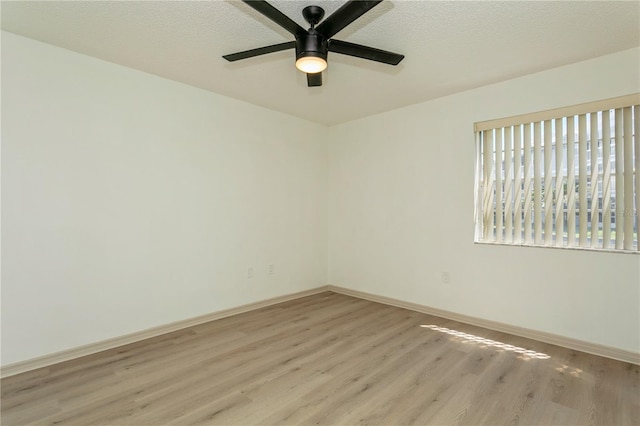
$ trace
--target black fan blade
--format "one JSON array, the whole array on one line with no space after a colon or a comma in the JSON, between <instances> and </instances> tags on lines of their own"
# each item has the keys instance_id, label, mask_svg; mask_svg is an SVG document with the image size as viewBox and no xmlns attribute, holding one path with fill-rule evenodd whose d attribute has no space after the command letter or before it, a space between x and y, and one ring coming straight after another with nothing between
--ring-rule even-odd
<instances>
[{"instance_id":1,"label":"black fan blade","mask_svg":"<svg viewBox=\"0 0 640 426\"><path fill-rule=\"evenodd\" d=\"M243 0L243 2L262 14L294 35L297 36L307 34L307 31L295 22L266 1L262 0Z\"/></svg>"},{"instance_id":2,"label":"black fan blade","mask_svg":"<svg viewBox=\"0 0 640 426\"><path fill-rule=\"evenodd\" d=\"M382 0L365 1L357 0L352 0L347 2L326 19L318 25L315 29L327 38L331 38L341 30L380 3Z\"/></svg>"},{"instance_id":3,"label":"black fan blade","mask_svg":"<svg viewBox=\"0 0 640 426\"><path fill-rule=\"evenodd\" d=\"M235 61L249 58L257 56L289 49L295 47L295 41L291 41L259 48L249 50L226 55L223 56L224 59L231 62Z\"/></svg>"},{"instance_id":4,"label":"black fan blade","mask_svg":"<svg viewBox=\"0 0 640 426\"><path fill-rule=\"evenodd\" d=\"M323 73L320 72L316 73L307 73L307 77L308 87L315 87L322 86L322 74Z\"/></svg>"},{"instance_id":5,"label":"black fan blade","mask_svg":"<svg viewBox=\"0 0 640 426\"><path fill-rule=\"evenodd\" d=\"M361 45L338 40L333 39L329 41L328 51L348 55L392 65L397 65L405 57L403 55L374 48Z\"/></svg>"}]
</instances>

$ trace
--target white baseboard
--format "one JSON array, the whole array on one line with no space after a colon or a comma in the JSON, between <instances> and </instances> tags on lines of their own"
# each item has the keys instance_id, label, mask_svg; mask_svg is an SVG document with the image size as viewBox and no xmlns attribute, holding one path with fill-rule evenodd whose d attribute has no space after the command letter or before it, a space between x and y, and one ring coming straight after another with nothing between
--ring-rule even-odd
<instances>
[{"instance_id":1,"label":"white baseboard","mask_svg":"<svg viewBox=\"0 0 640 426\"><path fill-rule=\"evenodd\" d=\"M258 309L291 300L329 291L327 285L317 288L272 298L188 319L105 340L34 358L0 367L0 377L3 378L85 356L172 332L211 321Z\"/></svg>"},{"instance_id":2,"label":"white baseboard","mask_svg":"<svg viewBox=\"0 0 640 426\"><path fill-rule=\"evenodd\" d=\"M540 341L609 358L640 365L640 353L633 352L571 338L488 320L478 318L391 298L336 286L329 285L281 296L176 322L110 339L31 359L10 364L0 367L0 377L7 377L114 348L219 319L288 301L328 291L398 307L515 335Z\"/></svg>"},{"instance_id":3,"label":"white baseboard","mask_svg":"<svg viewBox=\"0 0 640 426\"><path fill-rule=\"evenodd\" d=\"M327 290L337 293L385 304L415 311L448 319L485 328L535 340L596 355L640 365L640 353L633 352L549 333L493 321L473 317L409 302L336 286L329 285Z\"/></svg>"}]
</instances>

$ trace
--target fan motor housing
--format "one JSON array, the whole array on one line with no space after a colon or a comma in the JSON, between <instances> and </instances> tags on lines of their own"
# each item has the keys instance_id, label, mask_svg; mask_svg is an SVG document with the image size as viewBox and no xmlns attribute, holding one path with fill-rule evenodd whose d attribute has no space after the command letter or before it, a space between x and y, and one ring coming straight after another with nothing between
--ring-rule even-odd
<instances>
[{"instance_id":1,"label":"fan motor housing","mask_svg":"<svg viewBox=\"0 0 640 426\"><path fill-rule=\"evenodd\" d=\"M310 30L308 34L303 35L296 37L296 60L301 58L310 56L319 57L325 60L327 59L328 45L326 38L314 30Z\"/></svg>"}]
</instances>

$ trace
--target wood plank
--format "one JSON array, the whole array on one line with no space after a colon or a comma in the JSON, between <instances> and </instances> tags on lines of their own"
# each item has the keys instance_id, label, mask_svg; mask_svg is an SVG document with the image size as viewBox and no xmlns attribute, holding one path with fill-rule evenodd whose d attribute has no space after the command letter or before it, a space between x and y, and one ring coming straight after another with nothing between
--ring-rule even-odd
<instances>
[{"instance_id":1,"label":"wood plank","mask_svg":"<svg viewBox=\"0 0 640 426\"><path fill-rule=\"evenodd\" d=\"M421 313L335 293L327 292L202 324L104 352L2 379L2 425L37 425L248 424L562 424L636 425L640 423L640 366L617 361Z\"/></svg>"}]
</instances>

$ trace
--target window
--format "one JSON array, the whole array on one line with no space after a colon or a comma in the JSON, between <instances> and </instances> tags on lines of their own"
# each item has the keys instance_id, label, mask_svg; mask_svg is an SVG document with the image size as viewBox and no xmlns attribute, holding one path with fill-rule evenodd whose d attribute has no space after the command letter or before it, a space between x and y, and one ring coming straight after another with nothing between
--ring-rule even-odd
<instances>
[{"instance_id":1,"label":"window","mask_svg":"<svg viewBox=\"0 0 640 426\"><path fill-rule=\"evenodd\" d=\"M569 247L634 252L639 252L638 239L640 200L640 93L618 98L522 116L476 123L476 242L518 245Z\"/></svg>"}]
</instances>

